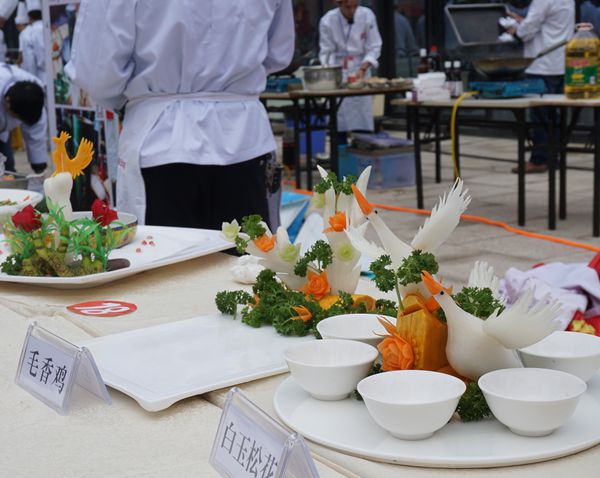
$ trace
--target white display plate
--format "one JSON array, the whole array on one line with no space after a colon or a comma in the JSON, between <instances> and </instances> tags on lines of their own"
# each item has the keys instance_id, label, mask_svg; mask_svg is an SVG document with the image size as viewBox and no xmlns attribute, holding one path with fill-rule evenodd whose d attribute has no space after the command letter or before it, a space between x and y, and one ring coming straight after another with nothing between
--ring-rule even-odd
<instances>
[{"instance_id":1,"label":"white display plate","mask_svg":"<svg viewBox=\"0 0 600 478\"><path fill-rule=\"evenodd\" d=\"M152 412L163 410L179 400L222 388L286 372L288 368L282 354L287 347L301 341L314 340L312 336L302 337L282 337L271 327L252 328L230 317L218 314L199 317L102 337L80 343L90 349L106 384L132 397L145 409Z\"/></svg>"},{"instance_id":2,"label":"white display plate","mask_svg":"<svg viewBox=\"0 0 600 478\"><path fill-rule=\"evenodd\" d=\"M73 289L93 287L127 277L148 270L184 261L231 248L231 243L220 238L220 231L184 228L149 226L138 226L135 239L129 244L111 252L110 258L124 258L130 260L130 266L124 269L77 277L47 277L13 276L0 272L0 282L8 282L19 283L64 289ZM4 242L4 236L0 235L1 264L10 253L10 249ZM155 245L150 245L150 236Z\"/></svg>"},{"instance_id":3,"label":"white display plate","mask_svg":"<svg viewBox=\"0 0 600 478\"><path fill-rule=\"evenodd\" d=\"M516 435L494 419L473 423L462 423L455 418L431 438L419 441L407 441L394 438L372 420L363 402L350 398L342 401L326 402L313 399L290 377L279 386L274 397L274 406L278 415L285 424L309 440L345 453L377 461L416 466L446 468L484 468L533 463L569 455L586 449L600 443L600 373L588 383L588 391L582 397L574 414L563 427L546 437L524 437Z\"/></svg>"}]
</instances>

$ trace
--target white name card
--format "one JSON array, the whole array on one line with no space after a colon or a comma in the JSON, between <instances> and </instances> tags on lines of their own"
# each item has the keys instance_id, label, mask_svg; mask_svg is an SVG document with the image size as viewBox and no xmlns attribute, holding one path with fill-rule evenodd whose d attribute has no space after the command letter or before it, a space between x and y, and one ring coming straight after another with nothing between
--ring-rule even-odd
<instances>
[{"instance_id":1,"label":"white name card","mask_svg":"<svg viewBox=\"0 0 600 478\"><path fill-rule=\"evenodd\" d=\"M73 387L78 385L110 404L111 400L91 353L86 347L81 348L56 335L33 322L29 327L22 350L16 376L16 383L28 392L62 415L68 415Z\"/></svg>"},{"instance_id":2,"label":"white name card","mask_svg":"<svg viewBox=\"0 0 600 478\"><path fill-rule=\"evenodd\" d=\"M319 476L307 446L300 435L289 432L242 394L238 387L233 387L227 396L211 454L210 463L224 478L282 478L288 476L308 478Z\"/></svg>"}]
</instances>

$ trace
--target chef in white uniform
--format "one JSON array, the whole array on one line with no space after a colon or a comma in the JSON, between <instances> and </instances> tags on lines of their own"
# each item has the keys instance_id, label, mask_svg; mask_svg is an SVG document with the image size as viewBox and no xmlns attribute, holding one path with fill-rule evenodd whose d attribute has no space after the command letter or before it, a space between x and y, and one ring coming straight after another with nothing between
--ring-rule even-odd
<instances>
[{"instance_id":1,"label":"chef in white uniform","mask_svg":"<svg viewBox=\"0 0 600 478\"><path fill-rule=\"evenodd\" d=\"M47 144L48 140L47 129L47 118L44 106L44 92L42 86L37 78L18 67L4 63L0 63L0 90L2 97L0 104L0 152L8 152L7 157L11 154L9 140L10 131L20 125L29 161L35 172L41 172L45 169L48 155ZM14 163L10 169L14 170Z\"/></svg>"},{"instance_id":2,"label":"chef in white uniform","mask_svg":"<svg viewBox=\"0 0 600 478\"><path fill-rule=\"evenodd\" d=\"M78 14L71 60L65 70L71 79L101 105L115 109L126 106L123 130L120 137L117 188L117 209L136 214L141 223L195 227L221 228L221 222L253 213L268 217L264 172L265 160L276 147L268 116L258 97L265 87L267 74L283 69L291 62L294 46L294 26L291 0L180 0L176 2L161 0L83 0Z\"/></svg>"},{"instance_id":3,"label":"chef in white uniform","mask_svg":"<svg viewBox=\"0 0 600 478\"><path fill-rule=\"evenodd\" d=\"M320 36L320 47L319 58L322 65L342 65L345 75L355 75L358 80L369 77L371 68L376 68L381 51L382 41L378 30L375 16L370 9L358 5L358 0L337 0L338 8L331 10L324 15L320 22L319 28ZM372 98L369 96L345 97L338 111L338 131L345 132L356 130L364 130L373 131L374 127L372 108Z\"/></svg>"},{"instance_id":4,"label":"chef in white uniform","mask_svg":"<svg viewBox=\"0 0 600 478\"><path fill-rule=\"evenodd\" d=\"M21 33L19 37L19 48L22 55L22 62L21 67L38 78L42 84L46 85L44 37L41 7L41 0L26 0L27 13L29 17L30 23Z\"/></svg>"}]
</instances>

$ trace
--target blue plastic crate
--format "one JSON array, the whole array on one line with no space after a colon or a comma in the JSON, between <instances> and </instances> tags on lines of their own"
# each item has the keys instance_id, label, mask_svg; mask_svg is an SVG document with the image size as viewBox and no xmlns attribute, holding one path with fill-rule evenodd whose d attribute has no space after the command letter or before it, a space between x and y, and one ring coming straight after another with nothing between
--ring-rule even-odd
<instances>
[{"instance_id":1,"label":"blue plastic crate","mask_svg":"<svg viewBox=\"0 0 600 478\"><path fill-rule=\"evenodd\" d=\"M311 150L313 158L318 153L325 153L326 131L324 130L316 130L311 132ZM307 149L306 146L306 133L300 133L300 154L306 154ZM316 116L311 116L311 125L317 124L323 128L326 124L326 119L321 119L319 122L315 123L317 119ZM293 118L286 118L286 127L293 129ZM304 128L305 126L303 122L300 122L300 128Z\"/></svg>"},{"instance_id":2,"label":"blue plastic crate","mask_svg":"<svg viewBox=\"0 0 600 478\"><path fill-rule=\"evenodd\" d=\"M415 183L415 174L414 151L410 150L394 151L361 152L356 150L346 150L344 153L344 160L340 155L340 176L353 175L357 176L369 166L373 166L371 172L368 184L368 189L386 189L413 186Z\"/></svg>"}]
</instances>

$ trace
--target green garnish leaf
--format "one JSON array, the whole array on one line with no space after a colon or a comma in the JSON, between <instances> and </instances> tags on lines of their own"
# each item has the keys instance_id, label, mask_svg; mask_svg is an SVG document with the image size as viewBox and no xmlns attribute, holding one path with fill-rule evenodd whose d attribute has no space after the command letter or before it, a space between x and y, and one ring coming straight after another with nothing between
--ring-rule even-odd
<instances>
[{"instance_id":1,"label":"green garnish leaf","mask_svg":"<svg viewBox=\"0 0 600 478\"><path fill-rule=\"evenodd\" d=\"M457 412L463 422L468 422L479 421L492 415L484 396L476 381L468 384L465 392L462 396L457 407Z\"/></svg>"},{"instance_id":2,"label":"green garnish leaf","mask_svg":"<svg viewBox=\"0 0 600 478\"><path fill-rule=\"evenodd\" d=\"M419 250L414 250L411 255L404 259L397 272L399 283L404 286L413 283L421 283L421 272L426 271L433 275L438 272L439 267L434 255L428 252L424 252Z\"/></svg>"},{"instance_id":3,"label":"green garnish leaf","mask_svg":"<svg viewBox=\"0 0 600 478\"><path fill-rule=\"evenodd\" d=\"M503 311L505 307L493 294L490 288L465 287L458 293L453 296L456 303L460 308L469 313L484 320L488 318L496 309L500 309L499 313Z\"/></svg>"}]
</instances>

